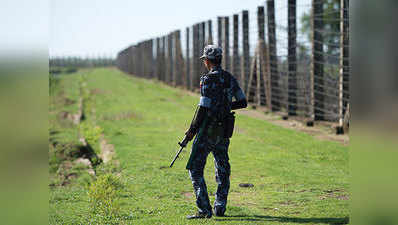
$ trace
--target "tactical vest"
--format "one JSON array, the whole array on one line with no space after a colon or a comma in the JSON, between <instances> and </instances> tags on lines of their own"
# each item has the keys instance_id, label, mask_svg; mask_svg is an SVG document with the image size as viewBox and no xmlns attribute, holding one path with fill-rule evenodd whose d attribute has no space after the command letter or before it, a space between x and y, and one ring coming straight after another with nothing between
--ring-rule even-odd
<instances>
[{"instance_id":1,"label":"tactical vest","mask_svg":"<svg viewBox=\"0 0 398 225\"><path fill-rule=\"evenodd\" d=\"M217 96L211 96L217 99L216 105L212 106L208 116L207 123L207 132L209 138L224 137L225 135L226 121L231 111L231 104L228 97L228 90L231 86L231 75L227 72L221 69L220 73L214 74L210 73L207 75L209 78L209 85L215 85L216 90L220 90L215 93Z\"/></svg>"}]
</instances>

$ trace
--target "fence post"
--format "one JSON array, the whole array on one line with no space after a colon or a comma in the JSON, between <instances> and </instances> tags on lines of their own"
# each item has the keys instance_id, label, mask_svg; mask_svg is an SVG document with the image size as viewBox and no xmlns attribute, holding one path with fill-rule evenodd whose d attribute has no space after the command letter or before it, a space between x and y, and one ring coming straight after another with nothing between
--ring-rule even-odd
<instances>
[{"instance_id":1,"label":"fence post","mask_svg":"<svg viewBox=\"0 0 398 225\"><path fill-rule=\"evenodd\" d=\"M208 33L208 37L207 44L213 44L213 40L212 29L212 22L213 21L209 20L207 22Z\"/></svg>"},{"instance_id":2,"label":"fence post","mask_svg":"<svg viewBox=\"0 0 398 225\"><path fill-rule=\"evenodd\" d=\"M160 69L161 71L160 64L160 57L161 59L160 52L160 37L157 37L156 40L156 62L155 60L156 64L156 76L159 81L160 79Z\"/></svg>"},{"instance_id":3,"label":"fence post","mask_svg":"<svg viewBox=\"0 0 398 225\"><path fill-rule=\"evenodd\" d=\"M126 73L128 74L130 73L129 68L130 70L130 65L128 60L128 56L130 51L130 47L126 48ZM74 58L71 58L71 60L70 65L74 66L75 62L74 64ZM96 61L98 61L97 59Z\"/></svg>"},{"instance_id":4,"label":"fence post","mask_svg":"<svg viewBox=\"0 0 398 225\"><path fill-rule=\"evenodd\" d=\"M147 75L147 62L148 64L147 57L147 41L143 41L142 46L142 53L143 59L142 57L143 69L143 73L141 75L144 77L148 76Z\"/></svg>"},{"instance_id":5,"label":"fence post","mask_svg":"<svg viewBox=\"0 0 398 225\"><path fill-rule=\"evenodd\" d=\"M153 47L154 40L153 39L149 39L151 40L148 40L148 71L149 74L147 75L151 78L155 77L154 76L155 69L153 68L155 68L154 64Z\"/></svg>"},{"instance_id":6,"label":"fence post","mask_svg":"<svg viewBox=\"0 0 398 225\"><path fill-rule=\"evenodd\" d=\"M136 63L135 57L136 51L136 47L134 44L132 47L131 56L131 60L130 58L132 66L131 71L131 73L135 75L136 66L135 61Z\"/></svg>"},{"instance_id":7,"label":"fence post","mask_svg":"<svg viewBox=\"0 0 398 225\"><path fill-rule=\"evenodd\" d=\"M191 85L191 90L194 91L195 86L194 86L196 70L196 66L195 63L194 58L196 54L195 51L197 51L196 40L197 36L196 31L196 24L192 26L192 52L191 57L192 55L191 64L191 76L190 80L191 82L190 87Z\"/></svg>"},{"instance_id":8,"label":"fence post","mask_svg":"<svg viewBox=\"0 0 398 225\"><path fill-rule=\"evenodd\" d=\"M130 51L130 47L127 47L125 50L125 57L126 71L124 71L128 74L129 74L130 64L129 66L128 56ZM75 59L71 58L70 66L71 64L72 66L74 62L72 61ZM99 60L95 60L97 61ZM95 62L97 63L99 62Z\"/></svg>"},{"instance_id":9,"label":"fence post","mask_svg":"<svg viewBox=\"0 0 398 225\"><path fill-rule=\"evenodd\" d=\"M164 80L166 84L168 84L170 79L169 76L171 68L170 66L169 49L169 44L170 46L169 39L169 35L166 35L165 38L165 65L164 63L165 71L165 75Z\"/></svg>"},{"instance_id":10,"label":"fence post","mask_svg":"<svg viewBox=\"0 0 398 225\"><path fill-rule=\"evenodd\" d=\"M148 55L149 51L149 43L147 39L145 42L144 40L144 67L145 71L144 74L145 78L148 78L149 76L149 53Z\"/></svg>"},{"instance_id":11,"label":"fence post","mask_svg":"<svg viewBox=\"0 0 398 225\"><path fill-rule=\"evenodd\" d=\"M248 10L243 10L242 13L242 50L241 71L241 76L240 81L241 79L241 85L243 89L246 93L247 96L248 94L247 90L248 88L248 79L250 68L250 64L249 33L249 15Z\"/></svg>"},{"instance_id":12,"label":"fence post","mask_svg":"<svg viewBox=\"0 0 398 225\"><path fill-rule=\"evenodd\" d=\"M240 63L239 60L239 16L238 14L234 14L233 17L233 49L232 68L232 74L236 77L238 81L240 81L239 70Z\"/></svg>"},{"instance_id":13,"label":"fence post","mask_svg":"<svg viewBox=\"0 0 398 225\"><path fill-rule=\"evenodd\" d=\"M188 26L186 29L186 60L185 64L186 72L186 85L185 87L189 90L191 90L191 79L190 62L190 34L189 36L190 30Z\"/></svg>"},{"instance_id":14,"label":"fence post","mask_svg":"<svg viewBox=\"0 0 398 225\"><path fill-rule=\"evenodd\" d=\"M176 72L175 76L176 78L176 85L181 86L185 86L186 84L186 74L184 70L184 61L182 53L180 33L181 33L180 30L176 30L178 31L175 31L175 50Z\"/></svg>"},{"instance_id":15,"label":"fence post","mask_svg":"<svg viewBox=\"0 0 398 225\"><path fill-rule=\"evenodd\" d=\"M135 65L137 65L134 71L135 71L135 75L138 76L140 76L140 67L141 69L140 61L139 57L138 57L140 53L140 46L138 42L135 46L135 51L134 55L135 61Z\"/></svg>"},{"instance_id":16,"label":"fence post","mask_svg":"<svg viewBox=\"0 0 398 225\"><path fill-rule=\"evenodd\" d=\"M257 64L257 73L256 71L257 79L257 88L256 92L257 96L256 101L257 99L257 105L264 105L265 101L264 100L269 97L266 94L265 82L266 78L267 75L264 66L265 68L265 57L264 57L266 53L264 50L265 50L265 24L264 7L262 6L258 6L257 11L257 15L258 37L258 43L257 41L258 52L256 64Z\"/></svg>"},{"instance_id":17,"label":"fence post","mask_svg":"<svg viewBox=\"0 0 398 225\"><path fill-rule=\"evenodd\" d=\"M142 63L142 72L141 76L144 77L146 77L147 71L147 67L146 50L146 41L143 41L141 47Z\"/></svg>"},{"instance_id":18,"label":"fence post","mask_svg":"<svg viewBox=\"0 0 398 225\"><path fill-rule=\"evenodd\" d=\"M343 60L344 58L343 65L343 115L347 115L347 110L349 114L349 102L350 96L349 92L350 88L350 61L349 56L350 58L350 54L349 39L350 41L349 32L349 0L345 0L344 3L344 14L343 18L344 22L344 36L343 47L344 45L343 54Z\"/></svg>"},{"instance_id":19,"label":"fence post","mask_svg":"<svg viewBox=\"0 0 398 225\"><path fill-rule=\"evenodd\" d=\"M123 63L122 61L123 65L123 71L126 72L126 51L123 51ZM91 62L92 66L94 62Z\"/></svg>"},{"instance_id":20,"label":"fence post","mask_svg":"<svg viewBox=\"0 0 398 225\"><path fill-rule=\"evenodd\" d=\"M223 68L226 70L230 70L230 62L229 45L229 17L224 17L223 22L224 20L223 26L224 30L223 28L223 52L224 50L223 58L222 63L223 61Z\"/></svg>"},{"instance_id":21,"label":"fence post","mask_svg":"<svg viewBox=\"0 0 398 225\"><path fill-rule=\"evenodd\" d=\"M153 74L153 43L152 39L149 39L147 42L147 58L148 64L147 62L148 72L147 77L150 78L152 78Z\"/></svg>"},{"instance_id":22,"label":"fence post","mask_svg":"<svg viewBox=\"0 0 398 225\"><path fill-rule=\"evenodd\" d=\"M173 34L171 33L169 33L168 38L168 61L167 65L168 67L168 78L167 83L170 85L172 85L173 81L173 47Z\"/></svg>"},{"instance_id":23,"label":"fence post","mask_svg":"<svg viewBox=\"0 0 398 225\"><path fill-rule=\"evenodd\" d=\"M339 125L336 131L337 134L342 134L345 132L343 126L344 128L344 117L346 109L348 102L349 95L348 94L349 88L348 84L349 80L349 58L348 60L349 54L349 39L348 28L349 24L348 17L348 12L349 0L341 0L340 7L340 33L341 31L340 38L340 60L339 83Z\"/></svg>"},{"instance_id":24,"label":"fence post","mask_svg":"<svg viewBox=\"0 0 398 225\"><path fill-rule=\"evenodd\" d=\"M288 0L288 115L296 115L297 105L297 66L296 49L297 45L296 40L296 0Z\"/></svg>"},{"instance_id":25,"label":"fence post","mask_svg":"<svg viewBox=\"0 0 398 225\"><path fill-rule=\"evenodd\" d=\"M177 51L176 44L176 35L177 37L176 31L174 31L170 34L172 34L172 44L173 62L172 79L172 86L177 86L178 82L178 75L182 75L177 73L178 68L177 67L177 56L176 49Z\"/></svg>"},{"instance_id":26,"label":"fence post","mask_svg":"<svg viewBox=\"0 0 398 225\"><path fill-rule=\"evenodd\" d=\"M129 68L130 70L129 65L128 57L129 55L129 48L127 48L124 55L125 67L125 72L128 73L129 73Z\"/></svg>"},{"instance_id":27,"label":"fence post","mask_svg":"<svg viewBox=\"0 0 398 225\"><path fill-rule=\"evenodd\" d=\"M150 70L149 65L149 41L147 40L145 41L144 42L143 49L144 59L143 57L144 67L144 76L145 78L149 78L149 68Z\"/></svg>"},{"instance_id":28,"label":"fence post","mask_svg":"<svg viewBox=\"0 0 398 225\"><path fill-rule=\"evenodd\" d=\"M218 31L217 35L218 45L220 48L222 45L222 24L223 18L221 17L217 17L217 27Z\"/></svg>"},{"instance_id":29,"label":"fence post","mask_svg":"<svg viewBox=\"0 0 398 225\"><path fill-rule=\"evenodd\" d=\"M124 58L125 64L125 72L128 73L129 72L128 69L129 69L128 66L128 47L125 52L124 56L125 60Z\"/></svg>"},{"instance_id":30,"label":"fence post","mask_svg":"<svg viewBox=\"0 0 398 225\"><path fill-rule=\"evenodd\" d=\"M203 55L203 51L206 43L206 35L205 37L206 31L205 22L201 22L199 26L200 26L200 41L199 54L200 56ZM197 60L199 64L200 72L199 77L207 72L207 70L203 64L203 62L202 64L198 58Z\"/></svg>"},{"instance_id":31,"label":"fence post","mask_svg":"<svg viewBox=\"0 0 398 225\"><path fill-rule=\"evenodd\" d=\"M264 22L265 24L264 17L264 7L262 6L258 6L257 9L257 17L258 35L258 40L265 40L265 29Z\"/></svg>"},{"instance_id":32,"label":"fence post","mask_svg":"<svg viewBox=\"0 0 398 225\"><path fill-rule=\"evenodd\" d=\"M146 77L147 73L147 41L143 41L142 46L142 51L143 59L142 57L143 69L143 73L141 75L144 77Z\"/></svg>"},{"instance_id":33,"label":"fence post","mask_svg":"<svg viewBox=\"0 0 398 225\"><path fill-rule=\"evenodd\" d=\"M200 36L201 40L201 44L200 55L202 55L202 52L205 46L207 41L206 40L206 22L201 22L200 25L201 35L200 33L201 37Z\"/></svg>"},{"instance_id":34,"label":"fence post","mask_svg":"<svg viewBox=\"0 0 398 225\"><path fill-rule=\"evenodd\" d=\"M324 91L323 84L324 86L323 73L323 65L324 61L323 54L323 37L322 33L323 25L323 0L312 0L312 10L313 8L312 17L312 36L313 40L312 61L312 68L311 81L312 85L311 94L311 112L313 112L311 116L314 120L324 120L324 97L323 95Z\"/></svg>"},{"instance_id":35,"label":"fence post","mask_svg":"<svg viewBox=\"0 0 398 225\"><path fill-rule=\"evenodd\" d=\"M130 59L132 64L131 73L134 75L136 75L136 69L137 65L136 64L136 60L135 55L136 57L136 52L137 50L135 45L133 45L132 48L131 55L131 59Z\"/></svg>"},{"instance_id":36,"label":"fence post","mask_svg":"<svg viewBox=\"0 0 398 225\"><path fill-rule=\"evenodd\" d=\"M131 64L129 59L131 52L131 46L129 46L126 50L126 59L127 73L130 74L131 74L130 70L132 69L132 64Z\"/></svg>"},{"instance_id":37,"label":"fence post","mask_svg":"<svg viewBox=\"0 0 398 225\"><path fill-rule=\"evenodd\" d=\"M179 72L178 64L177 47L177 35L178 37L177 31L173 31L172 33L173 47L173 80L172 84L173 86L177 86L179 83L179 79L182 74L180 73Z\"/></svg>"},{"instance_id":38,"label":"fence post","mask_svg":"<svg viewBox=\"0 0 398 225\"><path fill-rule=\"evenodd\" d=\"M138 61L137 57L138 53L139 49L138 51L138 46L136 45L134 45L133 59L135 67L133 69L133 74L137 76L138 74L139 64L138 66Z\"/></svg>"},{"instance_id":39,"label":"fence post","mask_svg":"<svg viewBox=\"0 0 398 225\"><path fill-rule=\"evenodd\" d=\"M270 74L271 98L271 105L272 111L276 111L280 110L280 100L281 96L279 88L279 78L278 71L277 52L276 43L275 20L275 0L267 0L267 5L268 27L268 55L269 53L268 62L268 66Z\"/></svg>"},{"instance_id":40,"label":"fence post","mask_svg":"<svg viewBox=\"0 0 398 225\"><path fill-rule=\"evenodd\" d=\"M142 55L143 49L142 43L141 41L138 45L137 58L138 71L137 75L141 77L143 73L143 66L142 57L143 53Z\"/></svg>"},{"instance_id":41,"label":"fence post","mask_svg":"<svg viewBox=\"0 0 398 225\"><path fill-rule=\"evenodd\" d=\"M145 62L146 66L146 75L145 73L146 78L150 78L151 72L151 66L152 52L150 52L151 50L151 41L149 40L148 39L145 43L145 58L146 64Z\"/></svg>"},{"instance_id":42,"label":"fence post","mask_svg":"<svg viewBox=\"0 0 398 225\"><path fill-rule=\"evenodd\" d=\"M127 66L128 64L128 74L132 74L132 71L133 65L131 60L131 56L133 51L133 46L130 46L128 49Z\"/></svg>"},{"instance_id":43,"label":"fence post","mask_svg":"<svg viewBox=\"0 0 398 225\"><path fill-rule=\"evenodd\" d=\"M267 108L270 110L272 109L271 98L271 83L269 61L269 54L267 45L265 41L265 21L264 8L262 5L259 9L258 21L259 23L259 29L260 35L259 48L259 63L261 75L260 80L261 82L260 91L262 87L261 95L262 94L264 98L262 99L260 103L262 104L266 104Z\"/></svg>"},{"instance_id":44,"label":"fence post","mask_svg":"<svg viewBox=\"0 0 398 225\"><path fill-rule=\"evenodd\" d=\"M192 66L193 70L192 75L192 80L193 84L192 86L192 90L195 91L198 89L200 79L199 63L198 58L200 57L199 54L199 30L199 24L195 24L193 27L193 51Z\"/></svg>"},{"instance_id":45,"label":"fence post","mask_svg":"<svg viewBox=\"0 0 398 225\"><path fill-rule=\"evenodd\" d=\"M144 54L144 42L140 42L139 45L139 50L138 54L139 58L138 60L140 64L139 68L139 72L141 72L137 75L141 77L142 77L144 73L145 69L144 64L144 58L143 60Z\"/></svg>"},{"instance_id":46,"label":"fence post","mask_svg":"<svg viewBox=\"0 0 398 225\"><path fill-rule=\"evenodd\" d=\"M137 66L136 67L134 70L136 76L139 76L141 65L139 64L140 60L139 57L138 59L140 53L140 49L139 44L137 44L135 45L134 60L135 62L133 63Z\"/></svg>"},{"instance_id":47,"label":"fence post","mask_svg":"<svg viewBox=\"0 0 398 225\"><path fill-rule=\"evenodd\" d=\"M164 83L166 80L166 71L167 73L166 68L166 36L162 36L162 40L161 57L161 79Z\"/></svg>"},{"instance_id":48,"label":"fence post","mask_svg":"<svg viewBox=\"0 0 398 225\"><path fill-rule=\"evenodd\" d=\"M260 54L262 53L261 50L261 40L258 40L257 49L258 49L257 53L254 58L256 66L256 70L255 72L256 76L256 80L255 85L256 83L255 92L255 99L254 103L255 103L259 106L263 104L262 99L263 101L262 94L263 93L262 90L263 84L262 80L261 65L261 59Z\"/></svg>"}]
</instances>

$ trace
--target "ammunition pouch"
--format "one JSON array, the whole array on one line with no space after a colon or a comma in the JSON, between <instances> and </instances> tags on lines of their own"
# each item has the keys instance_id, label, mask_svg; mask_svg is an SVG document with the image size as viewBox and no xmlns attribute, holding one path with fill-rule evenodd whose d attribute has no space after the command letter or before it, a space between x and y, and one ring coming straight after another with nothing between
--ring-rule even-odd
<instances>
[{"instance_id":1,"label":"ammunition pouch","mask_svg":"<svg viewBox=\"0 0 398 225\"><path fill-rule=\"evenodd\" d=\"M235 115L234 117L235 112L229 112L224 120L224 138L231 138L233 134L235 119Z\"/></svg>"}]
</instances>

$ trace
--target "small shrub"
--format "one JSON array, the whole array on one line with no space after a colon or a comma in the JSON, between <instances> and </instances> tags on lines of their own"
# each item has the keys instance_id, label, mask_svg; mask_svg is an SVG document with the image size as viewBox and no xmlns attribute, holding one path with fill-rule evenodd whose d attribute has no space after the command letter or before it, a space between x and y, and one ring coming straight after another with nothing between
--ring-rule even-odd
<instances>
[{"instance_id":1,"label":"small shrub","mask_svg":"<svg viewBox=\"0 0 398 225\"><path fill-rule=\"evenodd\" d=\"M96 168L96 174L99 176L110 173L117 173L121 171L121 169L118 163L114 160L111 161L107 163L99 164Z\"/></svg>"},{"instance_id":2,"label":"small shrub","mask_svg":"<svg viewBox=\"0 0 398 225\"><path fill-rule=\"evenodd\" d=\"M93 215L109 218L116 217L119 213L119 201L118 199L120 191L123 187L123 185L119 177L112 174L106 174L97 178L97 180L90 185L88 193L90 208Z\"/></svg>"}]
</instances>

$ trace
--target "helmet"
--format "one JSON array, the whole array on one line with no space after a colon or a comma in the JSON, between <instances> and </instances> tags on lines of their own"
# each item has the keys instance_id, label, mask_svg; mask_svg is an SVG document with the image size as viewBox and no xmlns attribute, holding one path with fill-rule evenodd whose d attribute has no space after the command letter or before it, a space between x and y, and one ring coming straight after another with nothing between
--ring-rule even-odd
<instances>
[{"instance_id":1,"label":"helmet","mask_svg":"<svg viewBox=\"0 0 398 225\"><path fill-rule=\"evenodd\" d=\"M200 59L204 59L204 58L208 59L212 59L221 58L222 56L222 49L216 45L208 45L204 48L203 53L203 54L200 58Z\"/></svg>"}]
</instances>

